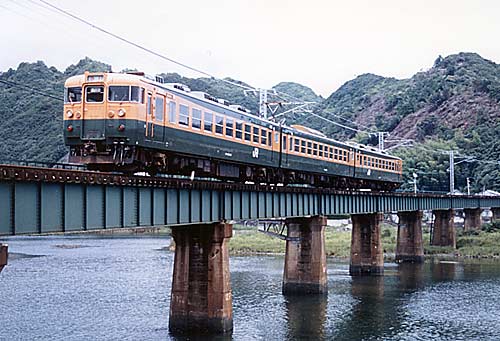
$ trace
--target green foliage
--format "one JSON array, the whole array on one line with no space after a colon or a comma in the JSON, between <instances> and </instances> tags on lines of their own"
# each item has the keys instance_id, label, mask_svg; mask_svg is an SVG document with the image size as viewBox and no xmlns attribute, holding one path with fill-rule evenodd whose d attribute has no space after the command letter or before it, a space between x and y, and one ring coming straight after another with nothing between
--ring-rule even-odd
<instances>
[{"instance_id":1,"label":"green foliage","mask_svg":"<svg viewBox=\"0 0 500 341\"><path fill-rule=\"evenodd\" d=\"M11 81L61 98L61 100L54 99L34 92L26 88L15 87L0 83L0 137L0 160L10 159L33 160L51 162L57 161L67 153L62 134L62 98L64 82L67 77L87 71L97 71L110 70L110 66L85 58L75 65L71 65L63 73L52 67L48 67L41 61L34 63L21 63L16 70L10 69L0 75L0 80Z\"/></svg>"}]
</instances>

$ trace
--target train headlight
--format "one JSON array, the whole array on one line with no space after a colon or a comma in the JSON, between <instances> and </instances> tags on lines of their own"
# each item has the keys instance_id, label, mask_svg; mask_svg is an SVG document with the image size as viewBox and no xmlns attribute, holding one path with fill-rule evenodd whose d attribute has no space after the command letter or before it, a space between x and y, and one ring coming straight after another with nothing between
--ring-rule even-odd
<instances>
[{"instance_id":1,"label":"train headlight","mask_svg":"<svg viewBox=\"0 0 500 341\"><path fill-rule=\"evenodd\" d=\"M109 111L108 113L108 117L111 118L115 117L114 116L114 111Z\"/></svg>"},{"instance_id":2,"label":"train headlight","mask_svg":"<svg viewBox=\"0 0 500 341\"><path fill-rule=\"evenodd\" d=\"M81 113L80 112L76 112L76 118L79 119L81 118Z\"/></svg>"},{"instance_id":3,"label":"train headlight","mask_svg":"<svg viewBox=\"0 0 500 341\"><path fill-rule=\"evenodd\" d=\"M121 117L125 116L126 112L124 109L119 109L118 114L119 117Z\"/></svg>"},{"instance_id":4,"label":"train headlight","mask_svg":"<svg viewBox=\"0 0 500 341\"><path fill-rule=\"evenodd\" d=\"M67 127L67 131L70 132L74 131L73 130L73 126L72 125L68 125Z\"/></svg>"},{"instance_id":5,"label":"train headlight","mask_svg":"<svg viewBox=\"0 0 500 341\"><path fill-rule=\"evenodd\" d=\"M117 129L119 130L117 131L123 132L125 129L125 125L124 124L120 124Z\"/></svg>"},{"instance_id":6,"label":"train headlight","mask_svg":"<svg viewBox=\"0 0 500 341\"><path fill-rule=\"evenodd\" d=\"M72 118L73 116L73 112L71 110L67 110L66 114L68 118Z\"/></svg>"}]
</instances>

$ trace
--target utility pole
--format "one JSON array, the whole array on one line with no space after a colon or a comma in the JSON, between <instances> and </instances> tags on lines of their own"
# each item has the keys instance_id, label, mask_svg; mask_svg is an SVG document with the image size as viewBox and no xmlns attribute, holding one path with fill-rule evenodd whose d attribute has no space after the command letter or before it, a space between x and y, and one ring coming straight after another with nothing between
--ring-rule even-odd
<instances>
[{"instance_id":1,"label":"utility pole","mask_svg":"<svg viewBox=\"0 0 500 341\"><path fill-rule=\"evenodd\" d=\"M449 151L449 155L450 171L450 194L453 195L454 191L454 151L452 150L453 151Z\"/></svg>"},{"instance_id":2,"label":"utility pole","mask_svg":"<svg viewBox=\"0 0 500 341\"><path fill-rule=\"evenodd\" d=\"M414 181L413 180L414 188L414 194L417 194L417 180L418 176L414 171L413 175Z\"/></svg>"}]
</instances>

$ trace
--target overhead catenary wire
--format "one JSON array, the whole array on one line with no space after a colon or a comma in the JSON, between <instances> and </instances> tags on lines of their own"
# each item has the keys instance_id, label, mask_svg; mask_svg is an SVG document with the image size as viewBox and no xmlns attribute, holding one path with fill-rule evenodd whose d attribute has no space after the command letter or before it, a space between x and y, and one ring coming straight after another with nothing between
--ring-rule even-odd
<instances>
[{"instance_id":1,"label":"overhead catenary wire","mask_svg":"<svg viewBox=\"0 0 500 341\"><path fill-rule=\"evenodd\" d=\"M170 62L213 79L216 79L225 83L248 90L255 90L255 87L245 85L226 79L219 78L210 73L181 62L153 50L107 30L95 24L53 4L44 0L38 0L38 3L33 0L27 0L30 2L36 4L41 7L63 15L71 19L79 22L105 34L111 37L119 40L125 43L162 59ZM326 118L312 112L311 115L315 116L339 127L353 131L372 135L377 133L365 131L361 129L353 128ZM328 113L346 122L353 123L348 120L338 115L332 113ZM278 92L286 97L297 98L284 92ZM356 125L361 126L357 122Z\"/></svg>"},{"instance_id":2,"label":"overhead catenary wire","mask_svg":"<svg viewBox=\"0 0 500 341\"><path fill-rule=\"evenodd\" d=\"M241 84L225 79L219 78L207 72L197 68L190 66L186 64L173 59L165 55L155 51L109 31L86 20L72 13L54 5L47 1L43 0L38 0L38 1L71 18L77 21L101 32L105 34L121 41L127 44L135 47L141 50L154 55L162 59L195 72L199 73L213 79L217 79L223 82L242 88L249 90L255 89L256 88L248 86Z\"/></svg>"},{"instance_id":3,"label":"overhead catenary wire","mask_svg":"<svg viewBox=\"0 0 500 341\"><path fill-rule=\"evenodd\" d=\"M59 97L56 96L51 94L34 88L26 85L11 81L4 80L0 79L0 83L2 83L10 86L15 87L21 88L25 90L29 90L33 92L59 101L63 101L63 98Z\"/></svg>"}]
</instances>

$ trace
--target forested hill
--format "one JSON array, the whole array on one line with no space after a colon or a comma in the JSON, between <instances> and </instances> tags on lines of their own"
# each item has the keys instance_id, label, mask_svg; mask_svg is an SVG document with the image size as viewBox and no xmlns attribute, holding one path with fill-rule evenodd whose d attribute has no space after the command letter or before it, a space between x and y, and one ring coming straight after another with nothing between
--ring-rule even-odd
<instances>
[{"instance_id":1,"label":"forested hill","mask_svg":"<svg viewBox=\"0 0 500 341\"><path fill-rule=\"evenodd\" d=\"M409 138L417 141L420 147L408 149L402 148L392 151L405 160L405 187L410 187L408 173L417 172L420 189L446 191L448 182L448 156L438 150L455 149L480 161L460 163L456 168L456 188L464 189L467 177L471 177L474 190L485 188L500 190L500 167L492 161L500 160L500 66L473 53L461 53L443 58L439 56L431 68L406 79L387 78L371 74L364 74L346 83L324 100L307 87L293 82L281 82L274 87L277 91L289 94L300 100L319 102L315 112L343 124L354 126L363 131L386 131L391 133L391 138ZM111 69L109 65L86 58L62 71L46 66L43 62L31 63L21 63L16 70L11 69L0 74L0 159L29 159L55 161L65 155L67 150L63 143L61 126L62 102L29 89L16 86L11 81L62 98L63 84L67 77L87 71L107 71ZM180 82L189 86L192 90L205 91L211 94L245 106L253 111L257 111L257 97L245 95L239 87L209 78L186 78L174 73L162 74L167 82ZM288 117L288 123L301 122L339 139L351 139L365 143L376 143L376 138L365 133L349 131L310 116Z\"/></svg>"},{"instance_id":2,"label":"forested hill","mask_svg":"<svg viewBox=\"0 0 500 341\"><path fill-rule=\"evenodd\" d=\"M439 56L432 67L409 78L401 80L369 74L362 75L346 83L320 104L316 112L326 117L337 115L355 123L360 130L391 132L390 139L405 138L412 139L423 145L419 148L394 150L394 154L401 156L405 161L407 180L405 186L408 187L409 174L416 172L423 189L448 191L448 156L441 154L439 150L459 150L462 155L472 157L482 161L464 162L457 166L456 175L456 188L465 189L466 177L470 177L474 190L485 188L500 189L500 166L493 161L500 160L500 65L485 59L474 53L460 53L443 58ZM376 137L343 129L332 125L327 125L321 120L309 118L309 124L337 138L353 138L364 143L371 141L376 143Z\"/></svg>"}]
</instances>

